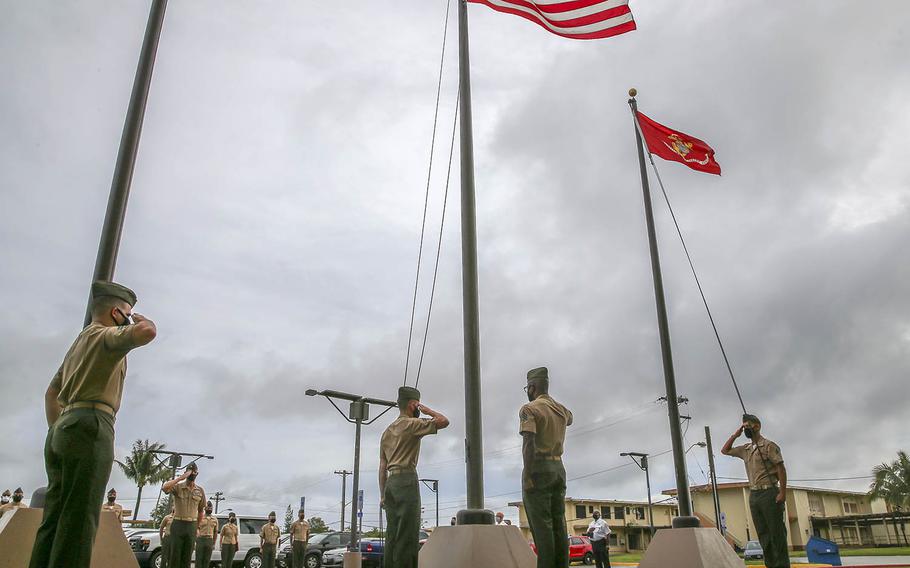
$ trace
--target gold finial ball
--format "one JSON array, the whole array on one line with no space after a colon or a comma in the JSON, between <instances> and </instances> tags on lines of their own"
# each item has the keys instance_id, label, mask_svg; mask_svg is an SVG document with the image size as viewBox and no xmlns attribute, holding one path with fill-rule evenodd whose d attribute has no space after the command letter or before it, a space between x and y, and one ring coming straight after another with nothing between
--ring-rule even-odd
<instances>
[{"instance_id":1,"label":"gold finial ball","mask_svg":"<svg viewBox=\"0 0 910 568\"><path fill-rule=\"evenodd\" d=\"M629 91L629 95L630 97L634 97L637 95L637 91L635 88L631 88Z\"/></svg>"}]
</instances>

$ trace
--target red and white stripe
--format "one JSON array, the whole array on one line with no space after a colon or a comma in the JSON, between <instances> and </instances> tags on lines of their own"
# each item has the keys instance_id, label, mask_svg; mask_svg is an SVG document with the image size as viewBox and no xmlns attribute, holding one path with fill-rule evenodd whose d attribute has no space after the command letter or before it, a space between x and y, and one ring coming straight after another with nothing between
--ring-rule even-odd
<instances>
[{"instance_id":1,"label":"red and white stripe","mask_svg":"<svg viewBox=\"0 0 910 568\"><path fill-rule=\"evenodd\" d=\"M467 0L470 2L487 5L494 10L523 17L538 24L554 34L573 39L597 39L610 37L635 30L636 26L631 11L628 6L629 0Z\"/></svg>"}]
</instances>

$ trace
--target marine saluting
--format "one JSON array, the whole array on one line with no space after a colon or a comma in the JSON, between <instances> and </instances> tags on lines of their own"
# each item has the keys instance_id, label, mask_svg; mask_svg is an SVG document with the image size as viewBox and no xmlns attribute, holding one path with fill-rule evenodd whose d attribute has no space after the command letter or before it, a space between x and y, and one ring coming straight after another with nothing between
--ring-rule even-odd
<instances>
[{"instance_id":1,"label":"marine saluting","mask_svg":"<svg viewBox=\"0 0 910 568\"><path fill-rule=\"evenodd\" d=\"M131 350L149 343L155 339L157 332L154 322L131 310L137 301L136 293L124 286L108 281L95 281L92 286L91 323L80 332L46 390L45 411L49 428L44 451L48 485L42 523L37 533L29 568L89 568L106 485L110 476L114 457L114 421L121 404L127 367L126 356Z\"/></svg>"},{"instance_id":2,"label":"marine saluting","mask_svg":"<svg viewBox=\"0 0 910 568\"><path fill-rule=\"evenodd\" d=\"M386 510L387 528L385 550L385 564L397 568L417 568L421 506L417 467L422 437L436 433L449 425L449 420L443 415L420 403L420 392L415 388L403 386L399 388L397 402L400 413L399 417L388 426L382 435L380 445L379 483L381 506ZM429 419L420 419L420 413L428 414Z\"/></svg>"}]
</instances>

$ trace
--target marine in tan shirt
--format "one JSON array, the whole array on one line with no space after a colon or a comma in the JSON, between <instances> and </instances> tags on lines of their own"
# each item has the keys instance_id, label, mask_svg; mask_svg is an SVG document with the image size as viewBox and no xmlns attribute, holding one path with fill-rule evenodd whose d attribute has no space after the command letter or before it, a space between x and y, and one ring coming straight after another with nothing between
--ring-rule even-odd
<instances>
[{"instance_id":1,"label":"marine in tan shirt","mask_svg":"<svg viewBox=\"0 0 910 568\"><path fill-rule=\"evenodd\" d=\"M260 546L262 553L262 564L263 568L275 568L277 553L277 548L280 536L280 530L276 522L276 515L273 510L269 515L269 522L263 526L260 532Z\"/></svg>"},{"instance_id":2,"label":"marine in tan shirt","mask_svg":"<svg viewBox=\"0 0 910 568\"><path fill-rule=\"evenodd\" d=\"M730 437L721 449L722 454L739 458L744 461L750 485L749 503L754 525L764 552L765 562L769 568L786 568L790 566L786 523L785 518L787 474L780 448L777 444L763 437L761 433L761 421L754 415L744 413L742 424ZM735 440L744 433L752 442L734 447Z\"/></svg>"},{"instance_id":3,"label":"marine in tan shirt","mask_svg":"<svg viewBox=\"0 0 910 568\"><path fill-rule=\"evenodd\" d=\"M237 525L236 515L232 512L228 516L228 521L222 528L220 534L221 558L221 565L226 568L232 565L233 560L238 548L238 537L239 531Z\"/></svg>"},{"instance_id":4,"label":"marine in tan shirt","mask_svg":"<svg viewBox=\"0 0 910 568\"><path fill-rule=\"evenodd\" d=\"M37 533L31 556L31 566L86 566L90 563L106 485L110 475L114 454L114 418L120 407L126 370L126 356L130 350L150 343L157 335L155 323L132 311L137 295L131 290L114 282L97 281L92 284L91 323L77 336L45 392L44 407L49 428L45 445L45 464L49 483L42 523Z\"/></svg>"},{"instance_id":5,"label":"marine in tan shirt","mask_svg":"<svg viewBox=\"0 0 910 568\"><path fill-rule=\"evenodd\" d=\"M172 512L165 516L162 520L161 524L159 528L159 535L162 540L166 537L170 537L170 527L174 517L173 509Z\"/></svg>"},{"instance_id":6,"label":"marine in tan shirt","mask_svg":"<svg viewBox=\"0 0 910 568\"><path fill-rule=\"evenodd\" d=\"M564 502L566 491L566 472L562 462L566 429L573 421L572 412L549 396L549 375L546 366L529 370L525 389L529 402L521 407L519 414L520 425L519 430L523 440L522 450L523 462L522 481L523 501L534 541L537 549L539 567L568 566L568 538L564 507L552 505Z\"/></svg>"},{"instance_id":7,"label":"marine in tan shirt","mask_svg":"<svg viewBox=\"0 0 910 568\"><path fill-rule=\"evenodd\" d=\"M305 556L307 543L309 536L310 524L306 521L304 509L298 510L298 520L293 523L290 527L291 540L292 566L305 566Z\"/></svg>"},{"instance_id":8,"label":"marine in tan shirt","mask_svg":"<svg viewBox=\"0 0 910 568\"><path fill-rule=\"evenodd\" d=\"M162 486L163 492L173 496L175 514L171 527L171 545L169 568L189 568L196 539L197 527L202 522L206 501L204 489L195 482L200 470L195 462L190 462L182 475L166 482Z\"/></svg>"},{"instance_id":9,"label":"marine in tan shirt","mask_svg":"<svg viewBox=\"0 0 910 568\"><path fill-rule=\"evenodd\" d=\"M116 514L118 522L123 522L123 507L116 503L117 491L111 487L107 495L107 501L102 506L102 511L109 511Z\"/></svg>"},{"instance_id":10,"label":"marine in tan shirt","mask_svg":"<svg viewBox=\"0 0 910 568\"><path fill-rule=\"evenodd\" d=\"M398 393L399 417L387 427L381 438L380 449L379 483L381 499L381 506L385 509L388 522L387 527L384 561L386 565L398 568L416 568L419 542L420 504L420 494L416 467L418 462L421 440L424 436L433 434L449 425L449 420L443 415L420 403L420 391L411 387L400 387ZM425 420L418 417L425 412L430 418Z\"/></svg>"},{"instance_id":11,"label":"marine in tan shirt","mask_svg":"<svg viewBox=\"0 0 910 568\"><path fill-rule=\"evenodd\" d=\"M218 519L210 513L207 508L206 514L197 526L197 537L210 538L214 539L219 535L218 526Z\"/></svg>"}]
</instances>

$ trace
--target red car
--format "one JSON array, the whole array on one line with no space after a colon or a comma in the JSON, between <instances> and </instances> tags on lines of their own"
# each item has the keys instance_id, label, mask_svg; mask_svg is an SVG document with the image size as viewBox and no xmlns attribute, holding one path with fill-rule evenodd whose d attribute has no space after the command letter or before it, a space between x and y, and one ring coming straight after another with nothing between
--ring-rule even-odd
<instances>
[{"instance_id":1,"label":"red car","mask_svg":"<svg viewBox=\"0 0 910 568\"><path fill-rule=\"evenodd\" d=\"M582 562L590 566L594 561L592 544L587 536L569 536L568 540L569 548L569 557L570 563L575 562ZM532 542L530 545L535 554L537 553L536 545Z\"/></svg>"}]
</instances>

